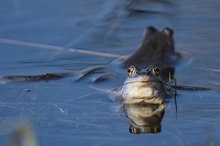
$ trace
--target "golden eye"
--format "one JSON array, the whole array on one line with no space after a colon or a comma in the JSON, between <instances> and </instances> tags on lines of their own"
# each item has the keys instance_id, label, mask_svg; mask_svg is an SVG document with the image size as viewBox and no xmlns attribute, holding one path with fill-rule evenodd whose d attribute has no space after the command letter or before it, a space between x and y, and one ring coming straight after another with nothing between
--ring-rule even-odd
<instances>
[{"instance_id":1,"label":"golden eye","mask_svg":"<svg viewBox=\"0 0 220 146\"><path fill-rule=\"evenodd\" d=\"M136 68L133 66L132 66L128 68L128 76L132 77L133 76L136 74Z\"/></svg>"},{"instance_id":2,"label":"golden eye","mask_svg":"<svg viewBox=\"0 0 220 146\"><path fill-rule=\"evenodd\" d=\"M153 66L152 70L153 74L157 75L158 76L160 71L158 67L154 66Z\"/></svg>"},{"instance_id":3,"label":"golden eye","mask_svg":"<svg viewBox=\"0 0 220 146\"><path fill-rule=\"evenodd\" d=\"M152 65L147 69L149 73L150 71L152 75L160 76L159 75L160 69L156 66L154 65Z\"/></svg>"}]
</instances>

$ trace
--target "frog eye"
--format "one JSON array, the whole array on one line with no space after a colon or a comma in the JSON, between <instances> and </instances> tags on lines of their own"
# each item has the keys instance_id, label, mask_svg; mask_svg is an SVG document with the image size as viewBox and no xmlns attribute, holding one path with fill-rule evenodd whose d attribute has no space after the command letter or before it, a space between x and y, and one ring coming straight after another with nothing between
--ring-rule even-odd
<instances>
[{"instance_id":1,"label":"frog eye","mask_svg":"<svg viewBox=\"0 0 220 146\"><path fill-rule=\"evenodd\" d=\"M131 77L135 75L136 73L136 68L133 66L132 66L128 68L128 76Z\"/></svg>"},{"instance_id":2,"label":"frog eye","mask_svg":"<svg viewBox=\"0 0 220 146\"><path fill-rule=\"evenodd\" d=\"M152 69L152 73L156 75L157 76L158 76L160 71L158 67L157 66L153 66Z\"/></svg>"},{"instance_id":3,"label":"frog eye","mask_svg":"<svg viewBox=\"0 0 220 146\"><path fill-rule=\"evenodd\" d=\"M159 74L160 70L158 67L154 67L153 70L153 71L155 74Z\"/></svg>"}]
</instances>

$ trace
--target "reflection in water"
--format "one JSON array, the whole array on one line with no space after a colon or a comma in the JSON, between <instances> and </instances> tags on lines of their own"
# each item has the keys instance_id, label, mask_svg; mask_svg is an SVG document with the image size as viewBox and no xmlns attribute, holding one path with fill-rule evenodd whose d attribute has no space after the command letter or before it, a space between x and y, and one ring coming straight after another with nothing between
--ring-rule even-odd
<instances>
[{"instance_id":1,"label":"reflection in water","mask_svg":"<svg viewBox=\"0 0 220 146\"><path fill-rule=\"evenodd\" d=\"M138 103L134 104L125 104L124 107L125 112L130 122L130 127L129 129L130 133L134 134L147 133L159 133L161 130L161 122L164 115L165 109L165 104L151 104L141 103Z\"/></svg>"}]
</instances>

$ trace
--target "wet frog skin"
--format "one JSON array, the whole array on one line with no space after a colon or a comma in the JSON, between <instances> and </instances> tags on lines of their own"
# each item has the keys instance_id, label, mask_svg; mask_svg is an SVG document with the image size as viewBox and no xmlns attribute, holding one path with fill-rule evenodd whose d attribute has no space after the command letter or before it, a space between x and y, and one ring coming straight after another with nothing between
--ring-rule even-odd
<instances>
[{"instance_id":1,"label":"wet frog skin","mask_svg":"<svg viewBox=\"0 0 220 146\"><path fill-rule=\"evenodd\" d=\"M143 103L156 104L160 104L164 103L164 100L166 93L163 82L159 76L159 69L158 67L153 65L145 69L141 70L134 66L129 67L128 70L128 76L124 83L122 88L121 90L121 94L124 104L131 104L143 102Z\"/></svg>"}]
</instances>

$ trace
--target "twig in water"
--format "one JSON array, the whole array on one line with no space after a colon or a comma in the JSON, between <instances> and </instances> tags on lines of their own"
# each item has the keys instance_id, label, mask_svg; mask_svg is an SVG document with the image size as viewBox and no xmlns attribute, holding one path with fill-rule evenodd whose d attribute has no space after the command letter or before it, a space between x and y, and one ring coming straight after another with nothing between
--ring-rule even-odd
<instances>
[{"instance_id":1,"label":"twig in water","mask_svg":"<svg viewBox=\"0 0 220 146\"><path fill-rule=\"evenodd\" d=\"M20 46L31 47L45 49L58 51L62 51L75 52L83 54L99 56L106 57L114 58L125 57L125 56L118 55L116 54L100 52L87 50L82 49L70 48L65 49L65 47L58 46L45 44L31 42L23 41L8 39L0 38L0 43L3 44L18 45Z\"/></svg>"}]
</instances>

